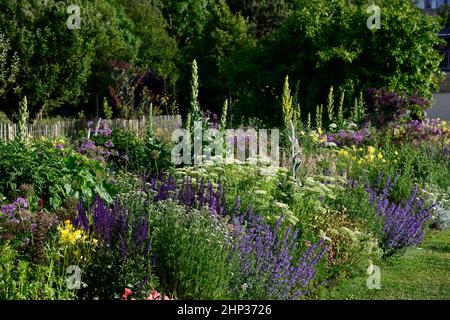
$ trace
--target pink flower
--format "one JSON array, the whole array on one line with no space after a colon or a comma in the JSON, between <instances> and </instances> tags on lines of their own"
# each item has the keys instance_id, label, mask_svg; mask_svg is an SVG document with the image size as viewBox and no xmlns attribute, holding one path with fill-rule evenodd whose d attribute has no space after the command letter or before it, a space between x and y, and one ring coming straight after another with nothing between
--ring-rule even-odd
<instances>
[{"instance_id":1,"label":"pink flower","mask_svg":"<svg viewBox=\"0 0 450 320\"><path fill-rule=\"evenodd\" d=\"M167 296L165 294L163 300L172 300Z\"/></svg>"},{"instance_id":2,"label":"pink flower","mask_svg":"<svg viewBox=\"0 0 450 320\"><path fill-rule=\"evenodd\" d=\"M127 300L127 295L123 294L121 296L121 300Z\"/></svg>"},{"instance_id":3,"label":"pink flower","mask_svg":"<svg viewBox=\"0 0 450 320\"><path fill-rule=\"evenodd\" d=\"M151 297L152 296L154 300L161 300L161 298L160 293L156 291L152 291L151 293Z\"/></svg>"},{"instance_id":4,"label":"pink flower","mask_svg":"<svg viewBox=\"0 0 450 320\"><path fill-rule=\"evenodd\" d=\"M133 293L130 289L126 288L125 287L124 294L126 296L128 296L132 294Z\"/></svg>"}]
</instances>

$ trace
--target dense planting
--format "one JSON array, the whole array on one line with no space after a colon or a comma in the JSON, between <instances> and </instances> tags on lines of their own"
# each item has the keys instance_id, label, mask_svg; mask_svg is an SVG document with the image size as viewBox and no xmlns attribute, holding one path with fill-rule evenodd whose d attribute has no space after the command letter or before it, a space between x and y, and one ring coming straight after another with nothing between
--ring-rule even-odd
<instances>
[{"instance_id":1,"label":"dense planting","mask_svg":"<svg viewBox=\"0 0 450 320\"><path fill-rule=\"evenodd\" d=\"M421 13L407 0L376 1L383 7L385 29L366 29L366 1L304 0L277 1L81 0L82 28L65 30L65 1L2 0L0 7L0 110L17 125L0 143L0 299L72 299L161 300L184 299L303 300L319 298L385 264L394 264L421 246L424 239L450 228L450 131L446 121L426 118L430 95L440 80L439 56L432 46L438 46L438 21ZM34 124L51 115L79 116L83 129L44 131L33 137ZM155 114L182 114L184 120L168 131L164 123L157 130ZM107 127L112 116L116 127Z\"/></svg>"}]
</instances>

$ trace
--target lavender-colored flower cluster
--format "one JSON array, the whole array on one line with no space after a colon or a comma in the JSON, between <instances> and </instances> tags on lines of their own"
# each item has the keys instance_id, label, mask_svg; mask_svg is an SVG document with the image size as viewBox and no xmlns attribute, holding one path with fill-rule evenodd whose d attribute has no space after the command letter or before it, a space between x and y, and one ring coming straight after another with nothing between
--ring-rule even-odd
<instances>
[{"instance_id":1,"label":"lavender-colored flower cluster","mask_svg":"<svg viewBox=\"0 0 450 320\"><path fill-rule=\"evenodd\" d=\"M246 290L251 290L255 287L262 288L268 299L297 299L308 292L308 286L315 277L315 267L326 252L327 248L322 239L316 244L312 244L299 258L295 258L298 249L297 232L288 227L285 231L281 228L282 218L278 220L274 228L267 224L261 216L257 215L250 209L246 216L239 216L234 219L234 233L237 240L234 250L238 253L241 272L241 276L246 285Z\"/></svg>"},{"instance_id":2,"label":"lavender-colored flower cluster","mask_svg":"<svg viewBox=\"0 0 450 320\"><path fill-rule=\"evenodd\" d=\"M112 207L109 207L98 195L93 201L88 210L84 210L81 203L78 204L78 214L74 221L74 225L87 231L94 234L97 239L101 240L108 247L115 245L120 247L122 258L126 258L129 253L144 253L147 257L150 253L151 247L151 243L148 220L144 218L133 218L127 212L126 208L120 206L117 199Z\"/></svg>"},{"instance_id":3,"label":"lavender-colored flower cluster","mask_svg":"<svg viewBox=\"0 0 450 320\"><path fill-rule=\"evenodd\" d=\"M105 123L106 124L104 120L100 120L99 124L98 122L98 127L94 127L94 125L93 121L89 121L87 124L89 132L90 131L94 134L92 135L97 135L99 134L103 136L104 137L109 137L112 133L112 129L105 127Z\"/></svg>"},{"instance_id":4,"label":"lavender-colored flower cluster","mask_svg":"<svg viewBox=\"0 0 450 320\"><path fill-rule=\"evenodd\" d=\"M101 162L105 162L109 157L118 155L118 151L111 149L114 148L114 144L109 140L102 146L97 146L94 141L88 139L80 144L82 145L78 149L77 147L77 152L84 155L97 160Z\"/></svg>"},{"instance_id":5,"label":"lavender-colored flower cluster","mask_svg":"<svg viewBox=\"0 0 450 320\"><path fill-rule=\"evenodd\" d=\"M441 125L441 121L437 119L427 119L423 121L413 120L404 125L397 124L396 128L400 134L395 139L400 140L408 141L413 143L430 140L438 138L444 135L444 131Z\"/></svg>"},{"instance_id":6,"label":"lavender-colored flower cluster","mask_svg":"<svg viewBox=\"0 0 450 320\"><path fill-rule=\"evenodd\" d=\"M331 142L335 143L338 147L349 146L359 146L363 141L371 138L371 134L367 128L365 128L361 130L356 132L349 132L342 130L337 133L327 135L327 142Z\"/></svg>"},{"instance_id":7,"label":"lavender-colored flower cluster","mask_svg":"<svg viewBox=\"0 0 450 320\"><path fill-rule=\"evenodd\" d=\"M154 201L162 201L170 199L176 201L181 205L185 205L186 207L193 208L200 210L204 208L208 209L213 214L217 214L222 216L226 216L226 193L221 181L219 180L216 188L214 188L211 182L205 183L204 179L195 182L194 184L192 177L187 177L181 182L177 182L176 178L163 174L150 177L147 183L145 177L143 178L142 191L148 193L151 189L155 194Z\"/></svg>"},{"instance_id":8,"label":"lavender-colored flower cluster","mask_svg":"<svg viewBox=\"0 0 450 320\"><path fill-rule=\"evenodd\" d=\"M28 203L26 199L19 197L13 203L1 206L0 209L0 213L1 213L12 218L14 217L14 212L20 208L25 209L28 207Z\"/></svg>"},{"instance_id":9,"label":"lavender-colored flower cluster","mask_svg":"<svg viewBox=\"0 0 450 320\"><path fill-rule=\"evenodd\" d=\"M370 202L377 210L377 219L382 219L383 227L384 245L388 252L407 247L418 245L422 240L425 234L425 229L427 222L431 219L432 209L434 206L429 207L425 206L425 201L417 197L418 187L416 186L406 202L392 203L389 198L396 180L391 180L391 178L387 177L381 189L382 175L378 177L378 188L367 187Z\"/></svg>"}]
</instances>

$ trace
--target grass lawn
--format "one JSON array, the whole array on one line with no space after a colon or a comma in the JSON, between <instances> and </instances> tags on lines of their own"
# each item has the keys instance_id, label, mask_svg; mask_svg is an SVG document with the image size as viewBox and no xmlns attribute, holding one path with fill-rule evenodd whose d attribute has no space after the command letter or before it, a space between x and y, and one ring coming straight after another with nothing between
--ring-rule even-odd
<instances>
[{"instance_id":1,"label":"grass lawn","mask_svg":"<svg viewBox=\"0 0 450 320\"><path fill-rule=\"evenodd\" d=\"M367 277L361 277L346 281L329 291L324 298L341 300L344 299L362 299L366 300L377 299L399 299L403 300L410 299L450 299L450 230L442 232L429 234L420 247L410 250L404 256L387 261L381 268L381 289L377 290L369 290L366 285Z\"/></svg>"}]
</instances>

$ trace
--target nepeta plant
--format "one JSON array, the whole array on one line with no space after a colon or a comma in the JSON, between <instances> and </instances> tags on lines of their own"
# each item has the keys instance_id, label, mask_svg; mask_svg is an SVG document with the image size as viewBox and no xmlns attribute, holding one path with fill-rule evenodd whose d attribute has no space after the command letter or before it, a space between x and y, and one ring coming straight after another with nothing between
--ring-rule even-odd
<instances>
[{"instance_id":1,"label":"nepeta plant","mask_svg":"<svg viewBox=\"0 0 450 320\"><path fill-rule=\"evenodd\" d=\"M300 253L298 246L297 231L293 231L290 227L283 229L281 225L283 218L279 219L274 228L267 224L261 216L254 214L252 209L244 216L235 217L233 224L236 242L234 249L239 258L240 274L232 289L240 298L261 299L297 299L308 293L316 272L315 268L327 250L327 247L321 239L317 244L311 244L306 252Z\"/></svg>"},{"instance_id":2,"label":"nepeta plant","mask_svg":"<svg viewBox=\"0 0 450 320\"><path fill-rule=\"evenodd\" d=\"M382 233L384 246L387 254L391 254L397 250L408 247L418 245L422 240L426 233L425 229L431 218L432 210L434 206L426 206L425 201L417 197L418 187L416 186L406 201L396 203L391 201L390 198L396 179L392 180L388 176L381 188L382 176L381 174L378 179L378 184L377 188L372 188L367 184L367 191L369 195L369 200L376 209L377 220L381 220L383 227Z\"/></svg>"}]
</instances>

